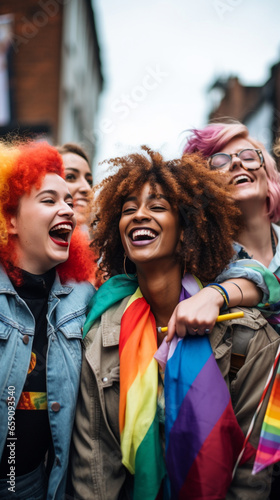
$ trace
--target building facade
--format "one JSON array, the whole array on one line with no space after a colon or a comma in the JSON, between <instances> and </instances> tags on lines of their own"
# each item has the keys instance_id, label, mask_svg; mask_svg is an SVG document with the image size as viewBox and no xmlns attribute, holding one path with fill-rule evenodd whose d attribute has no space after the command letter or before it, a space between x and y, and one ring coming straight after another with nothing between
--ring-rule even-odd
<instances>
[{"instance_id":1,"label":"building facade","mask_svg":"<svg viewBox=\"0 0 280 500\"><path fill-rule=\"evenodd\" d=\"M68 142L76 142L83 145L92 158L94 153L94 145L88 138L88 131L93 129L99 98L103 83L99 47L92 4L90 0L7 0L1 0L0 7L0 92L2 96L0 103L0 135L4 136L8 133L15 133L20 136L29 135L38 138L45 137L50 143L57 144Z\"/></svg>"},{"instance_id":2,"label":"building facade","mask_svg":"<svg viewBox=\"0 0 280 500\"><path fill-rule=\"evenodd\" d=\"M209 117L209 121L214 121L226 119L230 117L238 120L245 124L248 128L251 136L256 138L262 142L266 146L268 150L271 150L276 138L280 136L280 62L272 66L269 79L261 86L245 86L239 81L237 77L230 77L226 79L219 79L210 86L209 93L210 101L212 97L212 108Z\"/></svg>"}]
</instances>

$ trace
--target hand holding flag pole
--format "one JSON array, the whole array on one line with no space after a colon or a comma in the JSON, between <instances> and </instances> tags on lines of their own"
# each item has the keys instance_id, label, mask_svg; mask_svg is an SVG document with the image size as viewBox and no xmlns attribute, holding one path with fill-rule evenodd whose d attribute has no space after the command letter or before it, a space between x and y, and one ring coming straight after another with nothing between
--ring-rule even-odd
<instances>
[{"instance_id":1,"label":"hand holding flag pole","mask_svg":"<svg viewBox=\"0 0 280 500\"><path fill-rule=\"evenodd\" d=\"M230 313L219 315L217 318L216 322L220 322L234 319L244 317L244 312L242 311L238 312ZM158 329L157 329L159 333L164 333L168 331L168 327L167 326L165 327L158 327Z\"/></svg>"}]
</instances>

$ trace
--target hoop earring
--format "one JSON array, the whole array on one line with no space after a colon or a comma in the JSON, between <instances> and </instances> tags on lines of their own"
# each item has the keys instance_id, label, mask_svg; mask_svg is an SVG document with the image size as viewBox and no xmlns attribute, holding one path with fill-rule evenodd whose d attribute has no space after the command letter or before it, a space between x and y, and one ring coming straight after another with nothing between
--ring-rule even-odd
<instances>
[{"instance_id":1,"label":"hoop earring","mask_svg":"<svg viewBox=\"0 0 280 500\"><path fill-rule=\"evenodd\" d=\"M127 273L126 268L126 260L127 256L124 252L124 257L123 266L125 275L129 278L127 279L133 280L135 276L136 278L137 274L136 272L133 276L132 274L132 277Z\"/></svg>"},{"instance_id":2,"label":"hoop earring","mask_svg":"<svg viewBox=\"0 0 280 500\"><path fill-rule=\"evenodd\" d=\"M183 277L187 272L186 258L185 256L183 263L183 267L182 265L183 269Z\"/></svg>"}]
</instances>

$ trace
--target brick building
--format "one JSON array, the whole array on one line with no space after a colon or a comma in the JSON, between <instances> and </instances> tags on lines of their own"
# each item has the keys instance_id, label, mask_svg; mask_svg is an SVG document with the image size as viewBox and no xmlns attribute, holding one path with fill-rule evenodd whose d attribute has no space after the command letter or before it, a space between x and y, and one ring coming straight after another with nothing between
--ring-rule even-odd
<instances>
[{"instance_id":1,"label":"brick building","mask_svg":"<svg viewBox=\"0 0 280 500\"><path fill-rule=\"evenodd\" d=\"M261 86L244 86L237 77L230 77L226 79L219 79L210 86L209 93L210 101L212 97L212 109L209 115L209 121L221 119L228 117L234 118L247 125L251 135L259 139L270 150L275 140L280 134L280 61L272 67L269 79Z\"/></svg>"},{"instance_id":2,"label":"brick building","mask_svg":"<svg viewBox=\"0 0 280 500\"><path fill-rule=\"evenodd\" d=\"M91 0L17 0L0 0L0 136L15 131L20 135L44 136L52 143L62 143L72 141L81 143L86 147L89 154L93 156L93 145L87 138L85 132L93 129L99 97L103 82L98 42Z\"/></svg>"}]
</instances>

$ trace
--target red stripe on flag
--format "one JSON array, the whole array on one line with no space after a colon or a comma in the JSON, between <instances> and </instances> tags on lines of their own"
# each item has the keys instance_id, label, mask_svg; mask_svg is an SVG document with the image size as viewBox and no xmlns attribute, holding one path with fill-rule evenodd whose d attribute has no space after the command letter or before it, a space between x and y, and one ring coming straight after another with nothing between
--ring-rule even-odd
<instances>
[{"instance_id":1,"label":"red stripe on flag","mask_svg":"<svg viewBox=\"0 0 280 500\"><path fill-rule=\"evenodd\" d=\"M146 300L142 297L136 299L126 310L123 315L121 322L122 334L119 341L119 353L120 355L128 339L132 333L135 326L146 311L147 305Z\"/></svg>"},{"instance_id":2,"label":"red stripe on flag","mask_svg":"<svg viewBox=\"0 0 280 500\"><path fill-rule=\"evenodd\" d=\"M227 492L232 480L232 474L235 463L242 448L245 438L244 434L240 428L233 411L232 405L230 401L224 412L211 432L205 441L190 469L185 482L180 491L179 496L179 500L195 500L224 500ZM245 457L243 457L243 462L249 459L257 451L248 442L245 452Z\"/></svg>"}]
</instances>

